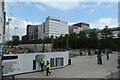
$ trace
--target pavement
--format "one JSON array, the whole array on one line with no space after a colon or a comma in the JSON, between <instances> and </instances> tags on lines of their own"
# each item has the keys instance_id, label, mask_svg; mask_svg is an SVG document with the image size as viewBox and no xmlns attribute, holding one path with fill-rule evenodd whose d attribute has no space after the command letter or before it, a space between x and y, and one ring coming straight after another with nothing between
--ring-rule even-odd
<instances>
[{"instance_id":1,"label":"pavement","mask_svg":"<svg viewBox=\"0 0 120 80\"><path fill-rule=\"evenodd\" d=\"M47 76L45 76L45 71L43 72L35 72L26 74L16 75L15 78L107 78L105 77L109 75L112 73L108 70L110 70L114 72L118 71L118 69L116 67L118 66L117 62L118 54L116 53L112 53L114 54L110 54L110 59L108 60L106 60L106 55L103 55L102 57L103 63L102 65L98 65L97 62L97 56L95 55L91 57L93 58L91 58L88 56L78 56L70 59L72 59L72 64L62 68L51 70L49 70L53 73L51 75Z\"/></svg>"}]
</instances>

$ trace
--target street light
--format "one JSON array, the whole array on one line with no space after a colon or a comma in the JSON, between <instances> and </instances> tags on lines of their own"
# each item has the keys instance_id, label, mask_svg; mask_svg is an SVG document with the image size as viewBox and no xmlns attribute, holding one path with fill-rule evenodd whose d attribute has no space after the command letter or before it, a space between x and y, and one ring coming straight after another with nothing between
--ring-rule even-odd
<instances>
[{"instance_id":1,"label":"street light","mask_svg":"<svg viewBox=\"0 0 120 80\"><path fill-rule=\"evenodd\" d=\"M62 35L63 35L65 34L61 34L61 46L62 50L63 48L63 36Z\"/></svg>"},{"instance_id":2,"label":"street light","mask_svg":"<svg viewBox=\"0 0 120 80\"><path fill-rule=\"evenodd\" d=\"M42 51L44 54L44 43L43 39L44 41L43 35L41 39L42 39Z\"/></svg>"},{"instance_id":3,"label":"street light","mask_svg":"<svg viewBox=\"0 0 120 80\"><path fill-rule=\"evenodd\" d=\"M18 29L18 27L14 27L15 31L15 35L16 37L16 32Z\"/></svg>"},{"instance_id":4,"label":"street light","mask_svg":"<svg viewBox=\"0 0 120 80\"><path fill-rule=\"evenodd\" d=\"M52 37L52 53L53 51L54 46L53 43L53 38L55 37Z\"/></svg>"},{"instance_id":5,"label":"street light","mask_svg":"<svg viewBox=\"0 0 120 80\"><path fill-rule=\"evenodd\" d=\"M68 38L66 41L67 49L68 51Z\"/></svg>"},{"instance_id":6,"label":"street light","mask_svg":"<svg viewBox=\"0 0 120 80\"><path fill-rule=\"evenodd\" d=\"M97 41L98 46L97 44L98 50L99 48L99 37L98 26L96 31L97 33L98 38Z\"/></svg>"},{"instance_id":7,"label":"street light","mask_svg":"<svg viewBox=\"0 0 120 80\"><path fill-rule=\"evenodd\" d=\"M12 20L12 18L8 18L8 22L6 22L6 25L8 25L8 36L7 34L8 38L8 42L9 40L9 25Z\"/></svg>"}]
</instances>

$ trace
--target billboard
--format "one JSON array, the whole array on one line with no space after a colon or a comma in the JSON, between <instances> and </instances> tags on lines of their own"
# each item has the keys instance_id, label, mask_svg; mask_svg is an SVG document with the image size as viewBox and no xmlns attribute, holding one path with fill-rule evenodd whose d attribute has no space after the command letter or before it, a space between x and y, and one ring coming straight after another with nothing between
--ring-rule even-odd
<instances>
[{"instance_id":1,"label":"billboard","mask_svg":"<svg viewBox=\"0 0 120 80\"><path fill-rule=\"evenodd\" d=\"M51 65L51 69L62 67L66 66L67 64L68 66L68 59L69 55L68 57L69 53L68 55L69 52L50 52L48 53L36 53L20 54L13 54L5 55L4 54L2 63L3 67L3 76L13 75L23 73L36 71L41 70L40 63L40 59L42 58L45 62L46 65L46 61L49 60Z\"/></svg>"}]
</instances>

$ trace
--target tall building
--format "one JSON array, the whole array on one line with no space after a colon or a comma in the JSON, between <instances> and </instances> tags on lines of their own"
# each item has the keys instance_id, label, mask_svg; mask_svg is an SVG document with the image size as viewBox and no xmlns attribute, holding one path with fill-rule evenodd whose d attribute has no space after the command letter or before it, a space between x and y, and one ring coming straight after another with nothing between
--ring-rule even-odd
<instances>
[{"instance_id":1,"label":"tall building","mask_svg":"<svg viewBox=\"0 0 120 80\"><path fill-rule=\"evenodd\" d=\"M28 39L29 40L33 40L38 39L38 25L27 25L27 31L26 35Z\"/></svg>"},{"instance_id":2,"label":"tall building","mask_svg":"<svg viewBox=\"0 0 120 80\"><path fill-rule=\"evenodd\" d=\"M69 34L68 30L69 32L68 23L64 21L62 21L59 19L58 19L50 16L46 18L45 22L44 22L40 25L28 25L27 28L27 36L29 40L42 39L45 37L49 37L54 36L55 38L55 36L59 37L61 35Z\"/></svg>"},{"instance_id":3,"label":"tall building","mask_svg":"<svg viewBox=\"0 0 120 80\"><path fill-rule=\"evenodd\" d=\"M5 29L5 17L4 6L4 2L3 1L5 0L1 0L0 3L0 48L4 40L2 39L4 39Z\"/></svg>"},{"instance_id":4,"label":"tall building","mask_svg":"<svg viewBox=\"0 0 120 80\"><path fill-rule=\"evenodd\" d=\"M41 32L43 33L42 37L49 37L54 36L55 38L55 36L59 37L61 35L69 34L69 32L68 23L59 19L58 19L54 17L48 16L50 17L47 17L45 22L42 24L41 25ZM41 36L40 35L40 37L41 37Z\"/></svg>"}]
</instances>

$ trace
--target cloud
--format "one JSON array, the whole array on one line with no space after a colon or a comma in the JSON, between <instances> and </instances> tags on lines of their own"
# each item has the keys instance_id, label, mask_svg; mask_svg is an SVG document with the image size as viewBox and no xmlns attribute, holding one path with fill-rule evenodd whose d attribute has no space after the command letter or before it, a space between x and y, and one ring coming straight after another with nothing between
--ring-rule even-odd
<instances>
[{"instance_id":1,"label":"cloud","mask_svg":"<svg viewBox=\"0 0 120 80\"><path fill-rule=\"evenodd\" d=\"M96 2L96 4L88 7L91 7L90 12L92 15L95 11L98 10L98 8L110 8L113 7L113 5L117 5L117 3L114 2L114 3L107 3L106 5L105 2ZM104 3L104 4L103 3ZM103 5L102 5L103 4Z\"/></svg>"},{"instance_id":2,"label":"cloud","mask_svg":"<svg viewBox=\"0 0 120 80\"><path fill-rule=\"evenodd\" d=\"M47 9L43 6L41 5L36 5L34 6L40 10L44 10L43 11Z\"/></svg>"},{"instance_id":3,"label":"cloud","mask_svg":"<svg viewBox=\"0 0 120 80\"><path fill-rule=\"evenodd\" d=\"M91 28L97 28L102 29L106 26L105 25L109 26L109 28L118 27L118 23L117 19L107 18L101 18L90 24L91 26Z\"/></svg>"},{"instance_id":4,"label":"cloud","mask_svg":"<svg viewBox=\"0 0 120 80\"><path fill-rule=\"evenodd\" d=\"M42 24L40 23L33 23L28 21L28 22L25 20L21 20L23 19L11 17L12 19L12 20L9 25L9 38L11 40L13 35L15 35L15 31L16 31L16 35L19 35L20 39L21 37L22 36L26 34L26 28L28 24L35 25ZM6 26L6 36L5 34L6 38L5 40L9 39L6 37L8 37L8 26ZM15 30L15 27L18 27L18 30ZM8 20L8 17L7 18Z\"/></svg>"},{"instance_id":5,"label":"cloud","mask_svg":"<svg viewBox=\"0 0 120 80\"><path fill-rule=\"evenodd\" d=\"M48 2L42 1L44 2L40 2L47 7L49 7L62 10L70 10L78 7L80 4L79 2L56 2L58 1L54 2Z\"/></svg>"},{"instance_id":6,"label":"cloud","mask_svg":"<svg viewBox=\"0 0 120 80\"><path fill-rule=\"evenodd\" d=\"M93 6L93 7L90 11L91 15L92 14L100 7L101 4L102 6L102 2L97 2L95 6Z\"/></svg>"},{"instance_id":7,"label":"cloud","mask_svg":"<svg viewBox=\"0 0 120 80\"><path fill-rule=\"evenodd\" d=\"M78 23L76 22L68 22L68 25L72 25Z\"/></svg>"},{"instance_id":8,"label":"cloud","mask_svg":"<svg viewBox=\"0 0 120 80\"><path fill-rule=\"evenodd\" d=\"M106 8L110 8L114 5L106 5L105 9Z\"/></svg>"}]
</instances>

